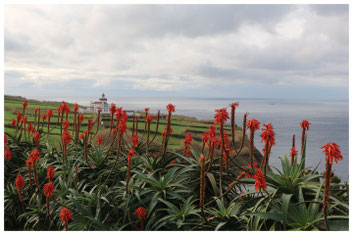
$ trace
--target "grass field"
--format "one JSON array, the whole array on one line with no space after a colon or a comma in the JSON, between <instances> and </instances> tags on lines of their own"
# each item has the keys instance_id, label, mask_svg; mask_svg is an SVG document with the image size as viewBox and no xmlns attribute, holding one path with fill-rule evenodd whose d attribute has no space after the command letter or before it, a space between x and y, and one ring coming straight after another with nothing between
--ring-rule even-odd
<instances>
[{"instance_id":1,"label":"grass field","mask_svg":"<svg viewBox=\"0 0 353 235\"><path fill-rule=\"evenodd\" d=\"M207 131L209 126L212 124L212 121L201 121L194 118L178 115L172 117L173 128L173 133L170 140L170 148L175 149L181 148L186 134L188 132L190 132L195 140L199 143L202 133ZM49 136L49 144L56 144L57 140L60 140L60 125L56 125L56 128L52 129L57 121L57 109L61 102L52 102L32 100L29 99L26 113L29 122L34 123L34 108L40 108L42 114L44 112L46 113L48 109L52 109L54 116L51 120L51 133L58 134ZM5 109L4 114L5 132L13 134L15 130L10 124L12 119L16 119L16 115L18 112L22 112L22 103L24 99L23 97L11 96L5 95L4 100L5 106L4 104ZM102 118L103 124L98 131L98 135L104 135L104 131L110 124L110 119L109 115L103 115ZM166 120L160 120L160 124L157 133L155 141L160 142L162 139L161 132L163 131L166 124ZM139 133L144 133L144 128L145 124L144 119L144 114L142 111L136 110L141 116L138 126L139 128ZM95 122L96 118L96 114L84 113L85 120L81 129L82 132L87 126L87 118L91 118ZM153 120L151 124L151 132L154 133L156 129L156 120ZM128 128L131 129L133 124L131 116L127 123ZM43 130L44 132L43 136L46 136L46 128L47 122L45 122ZM67 103L72 111L75 104ZM73 120L73 112L71 112L69 116L69 120ZM230 127L226 127L225 129L230 135ZM83 106L80 106L81 111L87 108ZM96 130L96 123L94 126L94 133ZM161 113L163 113L163 107L161 107Z\"/></svg>"}]
</instances>

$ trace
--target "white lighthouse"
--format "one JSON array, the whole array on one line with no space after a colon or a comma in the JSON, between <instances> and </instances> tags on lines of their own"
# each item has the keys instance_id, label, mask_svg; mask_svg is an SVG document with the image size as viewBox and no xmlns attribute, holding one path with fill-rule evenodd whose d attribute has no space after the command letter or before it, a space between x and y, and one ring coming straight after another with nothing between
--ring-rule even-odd
<instances>
[{"instance_id":1,"label":"white lighthouse","mask_svg":"<svg viewBox=\"0 0 353 235\"><path fill-rule=\"evenodd\" d=\"M99 101L91 101L90 107L87 109L91 112L98 112L99 109L103 110L102 111L102 113L109 113L109 106L111 106L107 103L107 99L104 93L103 93L101 97L100 96Z\"/></svg>"}]
</instances>

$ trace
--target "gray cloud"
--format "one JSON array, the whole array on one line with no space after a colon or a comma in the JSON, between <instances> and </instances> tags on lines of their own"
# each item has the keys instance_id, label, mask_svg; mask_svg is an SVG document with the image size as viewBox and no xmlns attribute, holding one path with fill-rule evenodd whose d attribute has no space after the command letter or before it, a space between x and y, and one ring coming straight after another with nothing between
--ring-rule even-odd
<instances>
[{"instance_id":1,"label":"gray cloud","mask_svg":"<svg viewBox=\"0 0 353 235\"><path fill-rule=\"evenodd\" d=\"M220 82L229 88L239 85L272 85L279 89L284 86L293 86L300 85L330 87L344 87L348 85L348 5L342 5L50 5L6 5L5 10L5 91L14 91L23 84L41 89L53 89L55 93L66 87L90 90L101 89L132 90L150 92L178 92L182 95L184 90L193 90L200 93L201 89L208 90ZM223 95L223 89L219 87L219 95Z\"/></svg>"}]
</instances>

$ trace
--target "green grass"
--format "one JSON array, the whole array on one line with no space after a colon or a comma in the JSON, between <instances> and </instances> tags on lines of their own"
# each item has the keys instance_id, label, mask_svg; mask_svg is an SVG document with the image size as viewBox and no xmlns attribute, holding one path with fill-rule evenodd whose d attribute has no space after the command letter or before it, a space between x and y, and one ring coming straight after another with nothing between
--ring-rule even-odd
<instances>
[{"instance_id":1,"label":"green grass","mask_svg":"<svg viewBox=\"0 0 353 235\"><path fill-rule=\"evenodd\" d=\"M201 122L196 119L180 115L172 116L172 126L173 132L170 141L170 148L175 149L180 148L183 140L187 132L191 132L194 138L201 138L202 132L208 131L210 123L205 121ZM28 104L26 111L26 115L28 118L28 122L34 123L34 108L41 108L41 113L45 112L49 109L53 110L54 117L51 118L51 129L54 127L57 120L57 108L62 102L45 102L33 100L27 100ZM12 119L16 119L16 115L18 112L22 112L22 103L24 98L5 95L5 110L4 114L5 118L5 125L9 125ZM162 139L161 134L166 126L167 120L160 120L158 134L156 138L156 142L161 142ZM144 112L138 112L141 116L138 126L139 130L144 130L145 123L144 122ZM102 118L104 123L103 126L110 126L110 116L105 114ZM53 144L60 140L60 135L54 135L49 138L49 143ZM87 117L95 120L96 116L88 113L84 114L85 119L83 123L85 125L87 124ZM153 120L150 127L151 133L154 134L156 127L156 120ZM58 124L55 129L52 130L51 133L60 134L60 127ZM129 117L129 121L127 123L128 128L131 129L133 125L132 121L132 117ZM5 131L8 132L13 133L14 129L5 126ZM70 112L69 119L72 125L73 113ZM74 104L67 103L72 111ZM229 135L230 133L230 127L225 127ZM104 127L100 127L100 131L104 131ZM87 127L83 126L80 131L82 131ZM46 133L46 123L43 131ZM81 106L80 108L85 108ZM96 125L94 125L95 129Z\"/></svg>"}]
</instances>

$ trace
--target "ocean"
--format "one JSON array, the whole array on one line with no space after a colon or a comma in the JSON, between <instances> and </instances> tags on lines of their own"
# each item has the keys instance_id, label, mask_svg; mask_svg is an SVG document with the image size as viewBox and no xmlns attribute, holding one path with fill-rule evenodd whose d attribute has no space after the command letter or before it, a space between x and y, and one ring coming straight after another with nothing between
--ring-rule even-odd
<instances>
[{"instance_id":1,"label":"ocean","mask_svg":"<svg viewBox=\"0 0 353 235\"><path fill-rule=\"evenodd\" d=\"M320 148L328 142L336 142L340 147L343 156L343 160L333 164L333 170L335 174L341 178L343 182L348 181L349 167L349 105L348 101L295 100L279 99L234 99L167 98L115 97L108 97L108 103L114 103L127 109L140 110L149 107L151 112L157 112L158 108L162 112L166 112L165 106L169 103L176 105L176 110L175 114L190 116L202 120L212 120L216 109L227 107L234 102L239 102L239 106L236 111L236 123L242 127L242 119L245 112L249 113L248 120L255 118L262 124L272 123L276 136L276 145L272 147L272 152L270 158L270 165L281 168L279 156L289 154L292 143L292 135L296 134L296 143L297 149L300 149L301 139L301 127L298 126L302 120L308 120L311 124L308 133L306 166L315 167L320 161L319 172L323 172L325 165L325 157ZM80 98L64 97L58 100L64 100L70 102L77 102L83 105L88 105L90 100L94 100L94 98ZM255 134L255 146L261 151L263 144L260 137L261 132L259 129ZM37 98L43 101L43 97Z\"/></svg>"}]
</instances>

